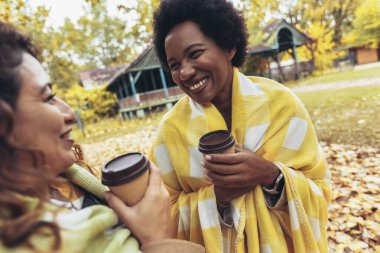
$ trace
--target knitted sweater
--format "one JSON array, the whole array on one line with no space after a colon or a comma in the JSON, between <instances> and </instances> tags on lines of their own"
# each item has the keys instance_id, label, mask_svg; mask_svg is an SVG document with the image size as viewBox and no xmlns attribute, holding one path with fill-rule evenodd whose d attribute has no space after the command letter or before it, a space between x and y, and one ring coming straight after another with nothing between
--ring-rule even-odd
<instances>
[{"instance_id":1,"label":"knitted sweater","mask_svg":"<svg viewBox=\"0 0 380 253\"><path fill-rule=\"evenodd\" d=\"M70 209L49 203L44 203L44 214L39 218L43 221L54 221L58 224L62 241L61 246L58 252L67 253L77 253L81 252L96 253L112 253L127 252L129 253L140 252L138 242L127 228L118 224L118 219L113 210L104 205L93 205L80 210ZM74 165L66 173L66 177L72 182L101 199L103 198L103 193L109 189L102 185L99 180L86 170L80 166ZM162 249L166 247L176 252L191 253L201 253L205 251L201 246L178 240L166 240L155 242L145 246L142 252L154 253L163 252ZM36 248L42 252L50 252L54 237L45 231L39 231L31 236L31 242ZM6 248L0 239L0 252L8 252L26 253L35 252L25 245L21 245L14 248ZM64 189L66 193L71 190L71 201L75 202L79 199L83 198L81 191L72 186L64 187L60 184L60 190ZM33 210L39 201L35 198L23 196L19 196L26 204L29 210Z\"/></svg>"}]
</instances>

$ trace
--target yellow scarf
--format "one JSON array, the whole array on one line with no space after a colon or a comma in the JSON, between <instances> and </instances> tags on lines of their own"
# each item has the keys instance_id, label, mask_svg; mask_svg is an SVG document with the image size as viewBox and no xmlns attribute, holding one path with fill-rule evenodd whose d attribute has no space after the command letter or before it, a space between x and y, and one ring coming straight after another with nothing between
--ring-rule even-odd
<instances>
[{"instance_id":1,"label":"yellow scarf","mask_svg":"<svg viewBox=\"0 0 380 253\"><path fill-rule=\"evenodd\" d=\"M231 204L234 224L237 234L235 251L252 253L265 252L301 252L327 252L327 208L331 195L329 186L330 174L323 154L316 137L310 118L298 98L282 85L268 79L256 77L246 77L235 68L232 91L232 119L231 132L238 142L269 161L276 162L281 168L285 178L287 205L281 209L274 210L267 207L262 189L259 185L248 193L233 200ZM206 180L201 163L204 158L198 150L198 139L207 132L220 129L228 129L222 116L213 104L200 105L186 95L164 117L160 125L157 138L150 153L150 159L159 166L165 183L172 199L172 217L178 238L187 240L204 245L207 252L223 252L223 243L213 185Z\"/></svg>"}]
</instances>

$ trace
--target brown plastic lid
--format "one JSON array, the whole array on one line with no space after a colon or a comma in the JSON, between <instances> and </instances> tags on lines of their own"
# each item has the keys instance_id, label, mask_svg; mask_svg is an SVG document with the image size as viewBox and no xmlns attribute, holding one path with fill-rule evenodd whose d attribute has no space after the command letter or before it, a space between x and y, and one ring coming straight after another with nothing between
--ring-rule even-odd
<instances>
[{"instance_id":1,"label":"brown plastic lid","mask_svg":"<svg viewBox=\"0 0 380 253\"><path fill-rule=\"evenodd\" d=\"M208 133L202 136L200 139L198 148L200 152L205 153L216 153L221 152L231 147L235 144L235 140L233 136L226 130L217 130Z\"/></svg>"},{"instance_id":2,"label":"brown plastic lid","mask_svg":"<svg viewBox=\"0 0 380 253\"><path fill-rule=\"evenodd\" d=\"M142 154L138 152L134 152L132 153L128 153L117 157L111 160L105 164L102 168L102 184L109 186L114 186L123 184L131 181L143 174L147 170L149 169L150 165L149 160Z\"/></svg>"}]
</instances>

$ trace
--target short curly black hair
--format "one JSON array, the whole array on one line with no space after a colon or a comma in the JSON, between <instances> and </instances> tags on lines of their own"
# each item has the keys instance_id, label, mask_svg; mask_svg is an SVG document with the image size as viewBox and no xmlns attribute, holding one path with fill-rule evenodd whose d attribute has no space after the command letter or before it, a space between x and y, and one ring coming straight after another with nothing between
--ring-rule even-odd
<instances>
[{"instance_id":1,"label":"short curly black hair","mask_svg":"<svg viewBox=\"0 0 380 253\"><path fill-rule=\"evenodd\" d=\"M240 67L244 62L246 54L247 40L248 36L244 18L241 12L234 8L233 4L229 1L225 0L162 0L158 9L154 14L154 37L153 41L157 54L162 65L166 68L168 68L165 46L165 38L172 28L178 24L187 21L192 21L199 25L201 31L210 38L221 48L227 50L236 48L236 55L231 59L233 66Z\"/></svg>"}]
</instances>

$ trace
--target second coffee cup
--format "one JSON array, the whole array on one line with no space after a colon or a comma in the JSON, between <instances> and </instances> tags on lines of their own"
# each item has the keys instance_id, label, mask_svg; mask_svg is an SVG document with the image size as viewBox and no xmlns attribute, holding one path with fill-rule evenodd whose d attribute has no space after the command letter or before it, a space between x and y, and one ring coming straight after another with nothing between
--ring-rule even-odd
<instances>
[{"instance_id":1,"label":"second coffee cup","mask_svg":"<svg viewBox=\"0 0 380 253\"><path fill-rule=\"evenodd\" d=\"M127 205L132 206L139 202L143 197L149 181L149 172L150 164L148 159L142 154L137 152L128 153L115 158L105 164L102 168L102 183L110 188L111 192L112 192L123 200Z\"/></svg>"},{"instance_id":2,"label":"second coffee cup","mask_svg":"<svg viewBox=\"0 0 380 253\"><path fill-rule=\"evenodd\" d=\"M200 138L199 142L199 146L198 148L200 152L204 154L221 153L234 153L235 151L235 140L233 136L226 130L218 130L207 133Z\"/></svg>"}]
</instances>

